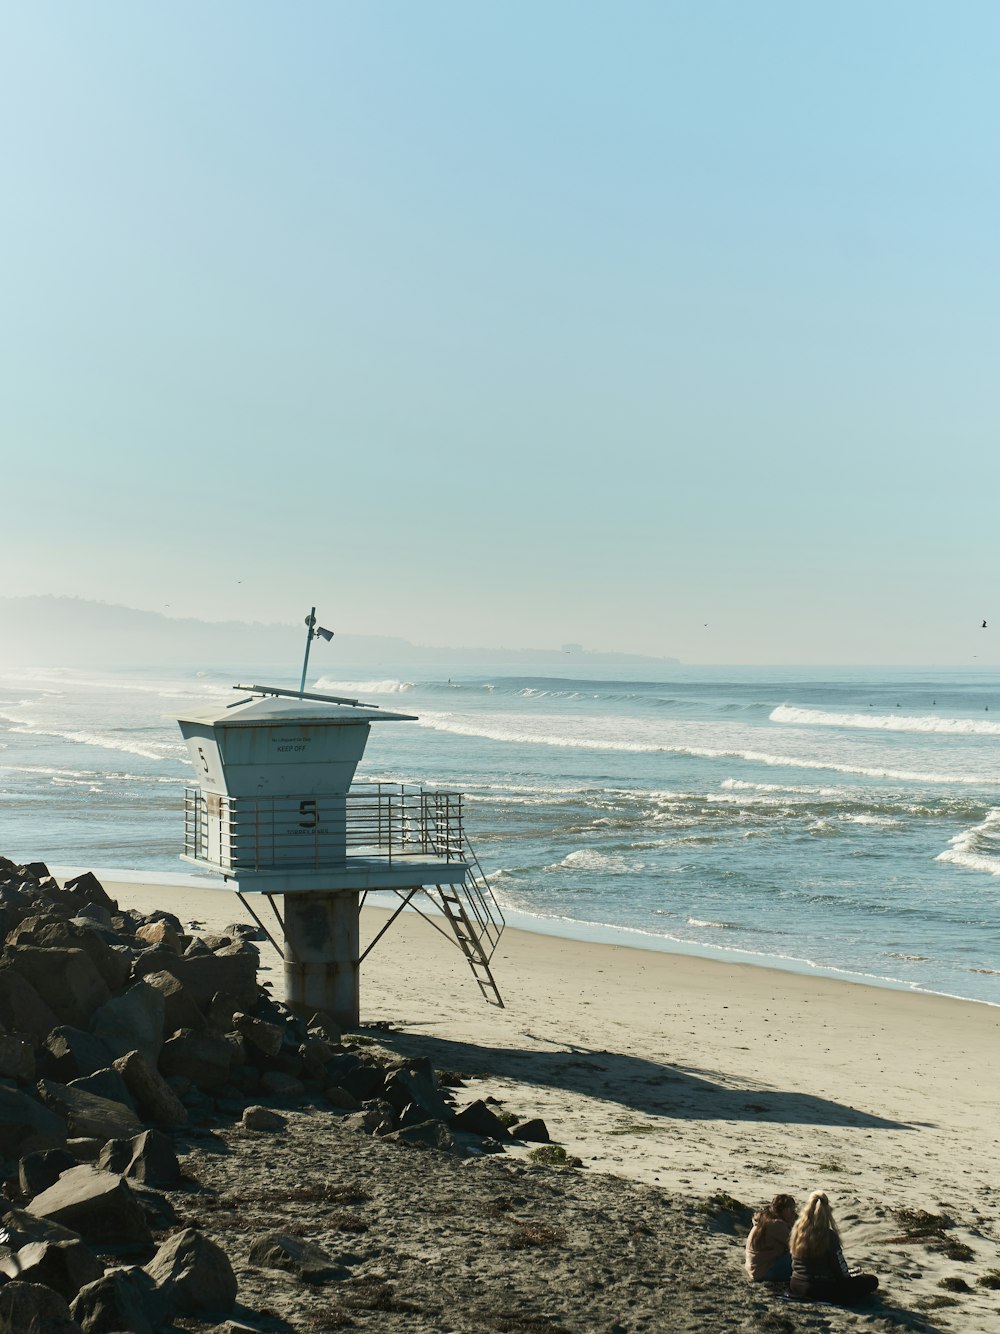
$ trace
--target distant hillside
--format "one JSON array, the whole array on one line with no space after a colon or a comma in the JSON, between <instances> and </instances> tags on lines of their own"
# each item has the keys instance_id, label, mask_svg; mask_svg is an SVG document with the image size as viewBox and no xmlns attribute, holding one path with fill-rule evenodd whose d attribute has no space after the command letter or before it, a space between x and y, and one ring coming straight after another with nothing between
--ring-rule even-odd
<instances>
[{"instance_id":1,"label":"distant hillside","mask_svg":"<svg viewBox=\"0 0 1000 1334\"><path fill-rule=\"evenodd\" d=\"M304 645L304 626L299 624L215 622L167 617L159 613L77 598L40 596L0 599L0 666L174 666L246 669L265 664L286 664L290 674L296 672ZM534 650L416 646L403 638L336 633L336 666L361 665L394 669L426 663L464 665L522 665L583 668L588 664L607 666L672 663L677 660L587 651L576 645Z\"/></svg>"}]
</instances>

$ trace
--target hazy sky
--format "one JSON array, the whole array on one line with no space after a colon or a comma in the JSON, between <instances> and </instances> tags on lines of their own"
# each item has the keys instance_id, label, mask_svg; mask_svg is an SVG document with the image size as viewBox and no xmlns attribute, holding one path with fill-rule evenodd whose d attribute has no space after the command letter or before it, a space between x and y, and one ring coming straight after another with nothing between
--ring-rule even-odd
<instances>
[{"instance_id":1,"label":"hazy sky","mask_svg":"<svg viewBox=\"0 0 1000 1334\"><path fill-rule=\"evenodd\" d=\"M4 128L0 340L4 594L66 593L211 619L295 620L315 601L325 623L346 633L396 634L429 644L583 645L677 656L689 662L991 662L1000 660L997 537L1000 512L1000 171L998 167L1000 8L995 3L534 0L170 3L28 0L2 7L0 106Z\"/></svg>"}]
</instances>

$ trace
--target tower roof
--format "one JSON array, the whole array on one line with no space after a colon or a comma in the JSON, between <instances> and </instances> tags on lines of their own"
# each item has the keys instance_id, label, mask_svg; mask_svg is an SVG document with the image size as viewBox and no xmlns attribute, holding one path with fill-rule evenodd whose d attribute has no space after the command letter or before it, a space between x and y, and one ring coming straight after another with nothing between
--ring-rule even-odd
<instances>
[{"instance_id":1,"label":"tower roof","mask_svg":"<svg viewBox=\"0 0 1000 1334\"><path fill-rule=\"evenodd\" d=\"M206 712L178 717L179 722L221 727L286 725L298 722L307 724L352 725L385 721L416 721L415 715L386 711L374 705L295 696L267 696L240 700L231 705Z\"/></svg>"}]
</instances>

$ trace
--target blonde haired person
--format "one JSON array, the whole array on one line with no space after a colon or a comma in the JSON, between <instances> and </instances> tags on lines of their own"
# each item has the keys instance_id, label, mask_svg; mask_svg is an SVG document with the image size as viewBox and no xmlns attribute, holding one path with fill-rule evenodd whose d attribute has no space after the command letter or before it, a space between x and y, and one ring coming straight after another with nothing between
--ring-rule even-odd
<instances>
[{"instance_id":1,"label":"blonde haired person","mask_svg":"<svg viewBox=\"0 0 1000 1334\"><path fill-rule=\"evenodd\" d=\"M848 1305L864 1300L879 1287L878 1277L848 1267L842 1250L840 1238L826 1192L818 1191L811 1194L791 1231L790 1244L792 1267L790 1290L793 1296Z\"/></svg>"},{"instance_id":2,"label":"blonde haired person","mask_svg":"<svg viewBox=\"0 0 1000 1334\"><path fill-rule=\"evenodd\" d=\"M769 1204L753 1215L753 1225L747 1239L744 1266L750 1279L755 1282L788 1280L791 1274L791 1261L789 1251L789 1236L798 1211L791 1195L779 1194Z\"/></svg>"}]
</instances>

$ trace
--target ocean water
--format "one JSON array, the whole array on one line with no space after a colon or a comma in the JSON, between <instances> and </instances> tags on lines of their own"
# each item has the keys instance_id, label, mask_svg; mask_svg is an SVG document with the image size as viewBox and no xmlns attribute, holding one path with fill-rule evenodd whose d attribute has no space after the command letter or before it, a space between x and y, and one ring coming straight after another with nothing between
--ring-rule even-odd
<instances>
[{"instance_id":1,"label":"ocean water","mask_svg":"<svg viewBox=\"0 0 1000 1334\"><path fill-rule=\"evenodd\" d=\"M846 976L1000 1004L1000 689L992 675L970 671L662 667L653 679L510 674L510 668L453 673L446 664L404 680L354 669L312 680L309 686L418 714L418 722L375 725L358 778L426 783L466 793L466 826L499 900L520 925ZM54 864L181 872L183 789L193 776L174 719L177 712L234 700L231 678L212 673L112 673L55 670L0 673L0 854ZM259 666L256 679L294 686L296 681Z\"/></svg>"}]
</instances>

